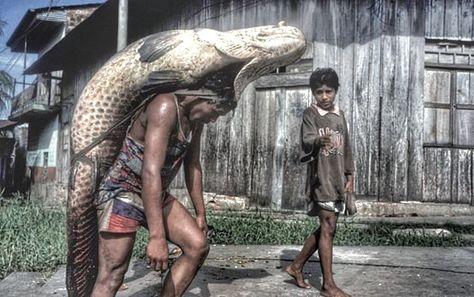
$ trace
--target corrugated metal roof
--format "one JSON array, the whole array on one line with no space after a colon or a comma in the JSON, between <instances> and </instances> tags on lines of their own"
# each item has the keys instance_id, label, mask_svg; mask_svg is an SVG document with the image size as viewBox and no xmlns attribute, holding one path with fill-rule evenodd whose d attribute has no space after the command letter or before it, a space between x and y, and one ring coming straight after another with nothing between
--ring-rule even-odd
<instances>
[{"instance_id":1,"label":"corrugated metal roof","mask_svg":"<svg viewBox=\"0 0 474 297\"><path fill-rule=\"evenodd\" d=\"M0 120L0 130L14 126L18 123L17 122L6 120Z\"/></svg>"},{"instance_id":2,"label":"corrugated metal roof","mask_svg":"<svg viewBox=\"0 0 474 297\"><path fill-rule=\"evenodd\" d=\"M77 61L85 61L90 58L91 54L97 51L97 47L116 47L117 23L117 0L109 0L96 9L93 14L66 35L65 37L52 47L49 51L44 54L28 68L24 72L24 74L30 74L43 73L67 68L69 64L73 64Z\"/></svg>"},{"instance_id":3,"label":"corrugated metal roof","mask_svg":"<svg viewBox=\"0 0 474 297\"><path fill-rule=\"evenodd\" d=\"M69 9L79 9L99 6L100 2L96 4L73 5L69 6L60 6L46 7L34 9L29 9L25 14L20 22L8 40L6 44L14 52L24 52L25 37L28 36L27 40L28 46L27 52L32 53L37 53L44 44L41 37L48 36L47 34L51 34L60 29L63 24L67 19L64 10Z\"/></svg>"}]
</instances>

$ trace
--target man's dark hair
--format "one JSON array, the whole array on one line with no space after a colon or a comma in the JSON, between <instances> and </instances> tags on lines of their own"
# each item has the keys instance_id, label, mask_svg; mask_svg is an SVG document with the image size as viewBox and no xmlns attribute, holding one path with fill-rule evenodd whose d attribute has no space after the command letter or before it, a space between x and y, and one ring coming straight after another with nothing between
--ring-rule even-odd
<instances>
[{"instance_id":1,"label":"man's dark hair","mask_svg":"<svg viewBox=\"0 0 474 297\"><path fill-rule=\"evenodd\" d=\"M332 88L336 91L337 91L340 85L338 76L335 70L331 68L318 68L312 72L309 82L311 90L313 91L319 88L323 85L327 85L327 86Z\"/></svg>"}]
</instances>

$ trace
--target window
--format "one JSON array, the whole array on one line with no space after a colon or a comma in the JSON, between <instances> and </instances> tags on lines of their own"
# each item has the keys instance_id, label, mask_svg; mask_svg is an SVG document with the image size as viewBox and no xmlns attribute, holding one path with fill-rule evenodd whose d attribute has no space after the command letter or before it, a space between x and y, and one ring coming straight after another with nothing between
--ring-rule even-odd
<instances>
[{"instance_id":1,"label":"window","mask_svg":"<svg viewBox=\"0 0 474 297\"><path fill-rule=\"evenodd\" d=\"M442 43L428 44L425 52L424 102L424 146L434 146L468 148L474 148L474 47L468 47L462 44Z\"/></svg>"}]
</instances>

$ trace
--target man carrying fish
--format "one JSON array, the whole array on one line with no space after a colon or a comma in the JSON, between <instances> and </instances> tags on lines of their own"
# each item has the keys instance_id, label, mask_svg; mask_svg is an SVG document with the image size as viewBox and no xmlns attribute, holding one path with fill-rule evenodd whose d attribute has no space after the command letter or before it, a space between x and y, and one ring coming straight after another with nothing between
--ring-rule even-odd
<instances>
[{"instance_id":1,"label":"man carrying fish","mask_svg":"<svg viewBox=\"0 0 474 297\"><path fill-rule=\"evenodd\" d=\"M136 232L141 225L149 229L149 237L146 252L147 263L158 272L168 270L168 250L167 239L179 246L183 252L170 269L163 285L161 296L181 296L192 280L198 268L205 258L208 251L206 217L202 191L202 174L200 162L200 140L203 124L215 121L219 116L224 115L236 106L234 101L230 100L215 101L195 96L180 95L176 92L156 96L138 113L132 122L119 155L100 185L97 198L99 214L99 266L98 275L92 296L114 296L121 284L131 256ZM196 216L194 219L186 208L166 190L180 168L183 161L186 185L195 208Z\"/></svg>"},{"instance_id":2,"label":"man carrying fish","mask_svg":"<svg viewBox=\"0 0 474 297\"><path fill-rule=\"evenodd\" d=\"M75 109L71 129L72 153L71 162L71 185L68 197L68 257L66 282L69 296L114 296L121 285L129 263L137 229L141 226L148 228L149 236L146 252L147 261L154 270L163 271L169 269L167 239L178 245L183 252L170 269L164 281L161 296L181 296L189 285L206 256L208 251L206 218L202 190L202 174L200 162L200 139L203 126L234 109L245 87L252 81L282 66L294 63L304 53L306 45L305 38L299 29L281 23L275 26L265 26L222 32L206 29L168 31L151 35L132 44L111 58L92 78L83 91ZM194 205L196 217L192 216L167 190L175 175L183 163L187 189ZM96 189L96 178L104 173L102 163L113 161Z\"/></svg>"}]
</instances>

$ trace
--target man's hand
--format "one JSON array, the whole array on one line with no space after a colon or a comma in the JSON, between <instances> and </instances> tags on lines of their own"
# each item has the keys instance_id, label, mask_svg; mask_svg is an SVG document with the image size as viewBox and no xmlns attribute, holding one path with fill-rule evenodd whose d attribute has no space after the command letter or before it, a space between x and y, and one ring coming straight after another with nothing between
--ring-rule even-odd
<instances>
[{"instance_id":1,"label":"man's hand","mask_svg":"<svg viewBox=\"0 0 474 297\"><path fill-rule=\"evenodd\" d=\"M196 222L199 228L203 233L206 238L207 236L208 228L205 216L197 216L196 218Z\"/></svg>"},{"instance_id":2,"label":"man's hand","mask_svg":"<svg viewBox=\"0 0 474 297\"><path fill-rule=\"evenodd\" d=\"M352 193L353 191L353 176L351 175L346 175L347 182L346 180L344 191L347 192Z\"/></svg>"},{"instance_id":3,"label":"man's hand","mask_svg":"<svg viewBox=\"0 0 474 297\"><path fill-rule=\"evenodd\" d=\"M165 239L154 238L150 238L146 250L146 261L149 266L154 270L163 272L168 269L168 245Z\"/></svg>"}]
</instances>

